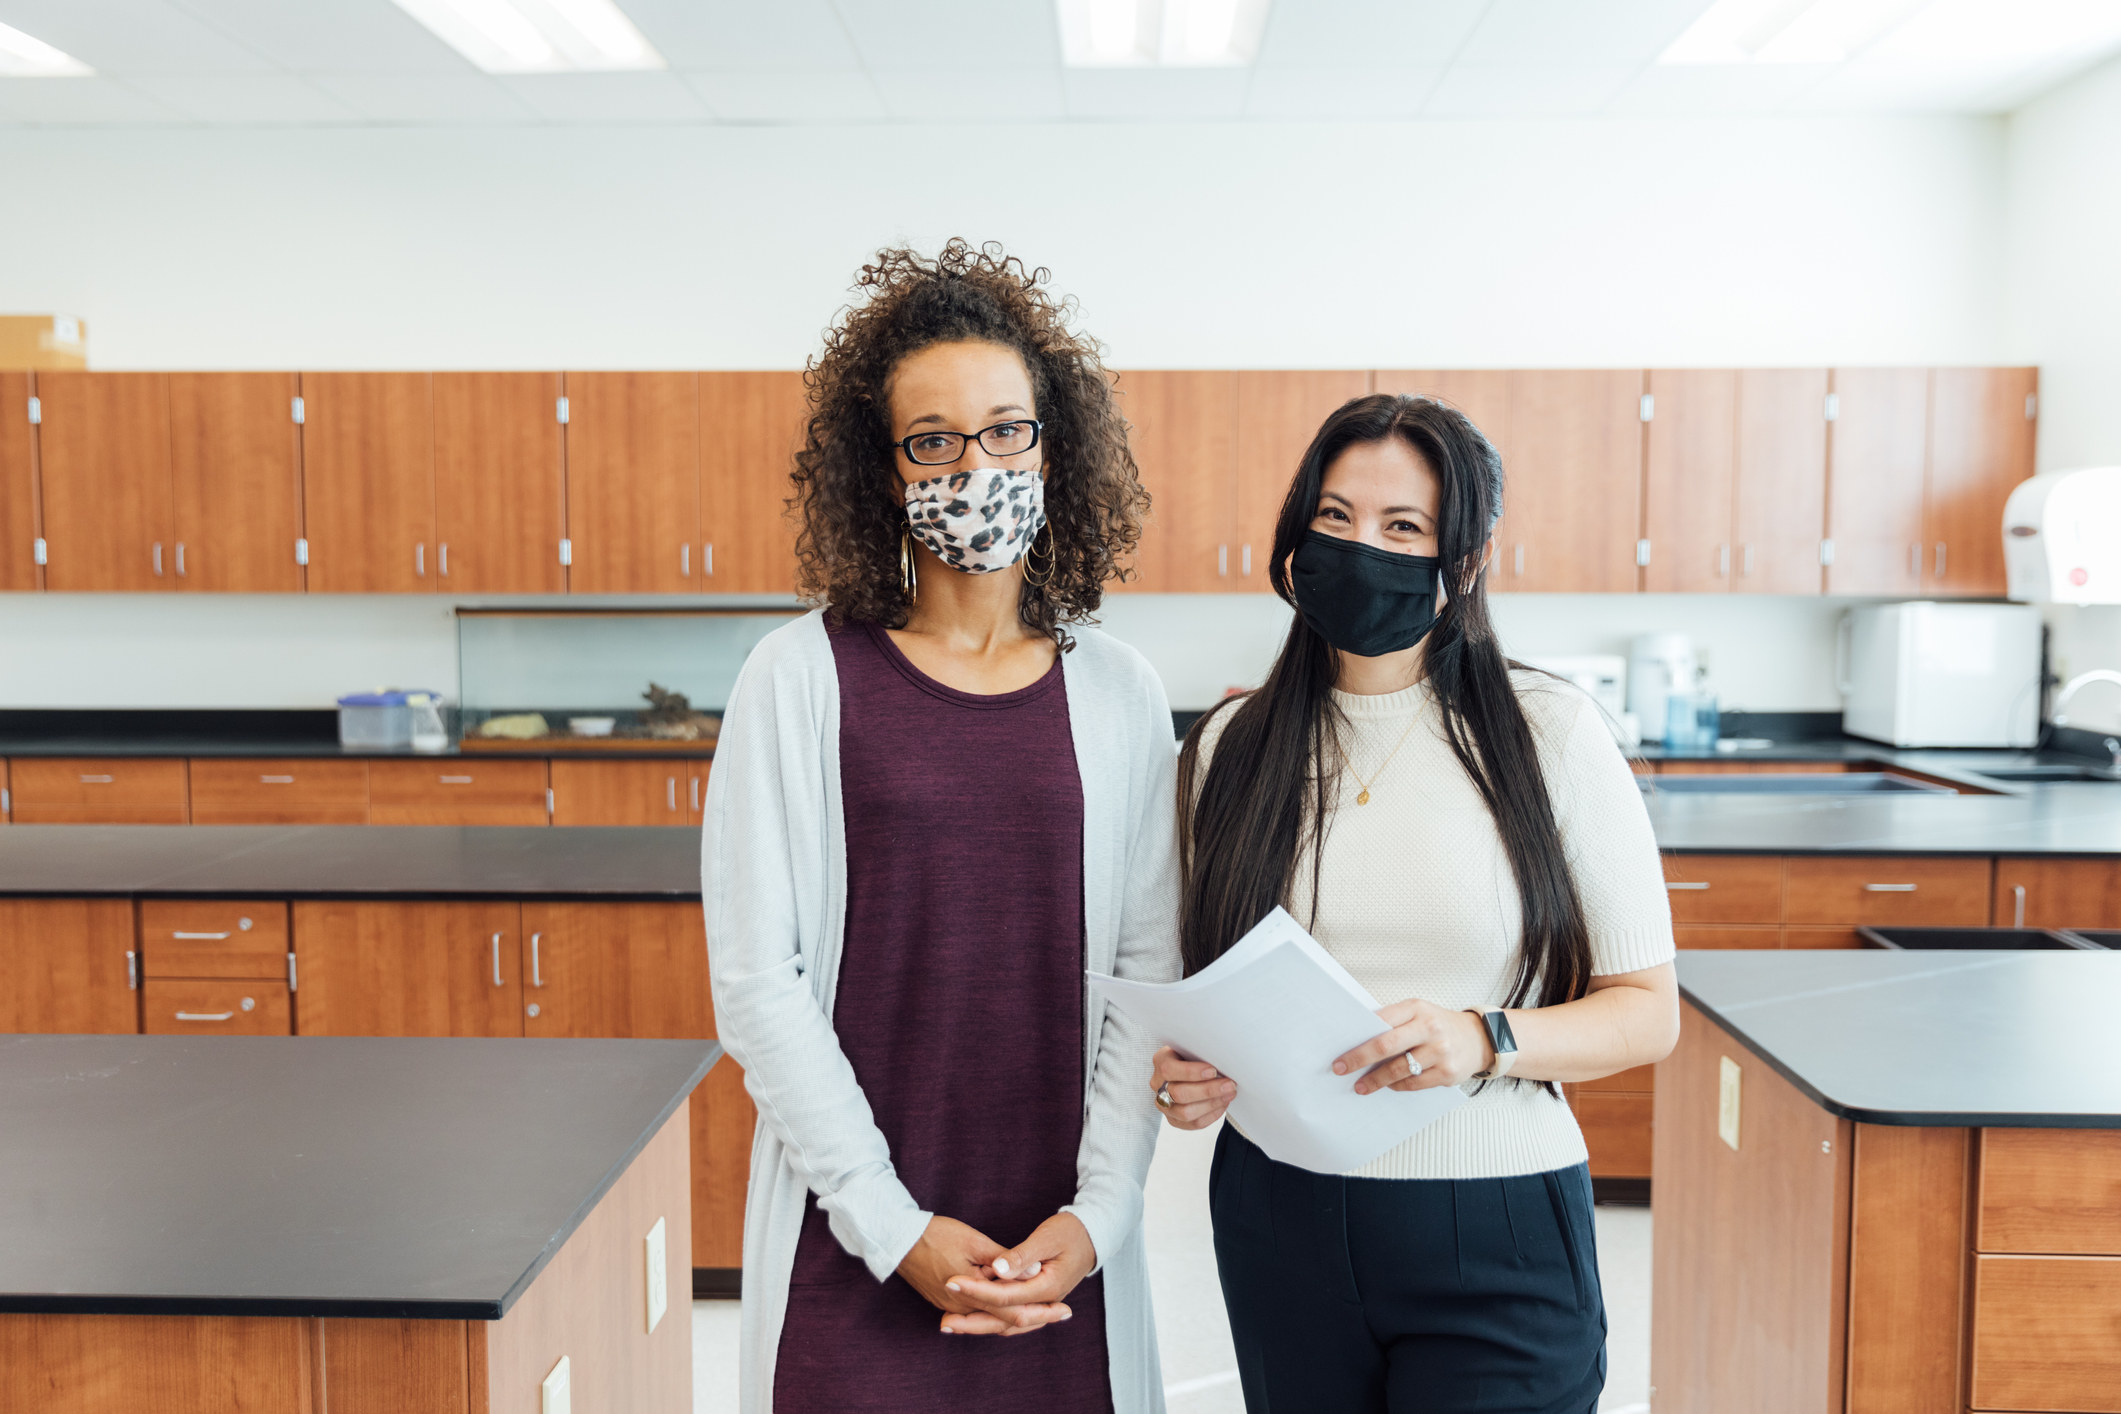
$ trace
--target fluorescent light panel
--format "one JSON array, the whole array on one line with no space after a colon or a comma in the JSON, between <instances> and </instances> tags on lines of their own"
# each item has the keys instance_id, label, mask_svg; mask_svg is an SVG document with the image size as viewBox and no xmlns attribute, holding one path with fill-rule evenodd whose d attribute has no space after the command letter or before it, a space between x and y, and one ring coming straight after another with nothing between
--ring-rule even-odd
<instances>
[{"instance_id":1,"label":"fluorescent light panel","mask_svg":"<svg viewBox=\"0 0 2121 1414\"><path fill-rule=\"evenodd\" d=\"M1926 0L1717 0L1658 59L1664 64L1838 64L1864 50L1919 9Z\"/></svg>"},{"instance_id":2,"label":"fluorescent light panel","mask_svg":"<svg viewBox=\"0 0 2121 1414\"><path fill-rule=\"evenodd\" d=\"M1109 68L1144 67L1240 67L1251 63L1256 56L1269 0L1057 0L1064 61L1070 67Z\"/></svg>"},{"instance_id":3,"label":"fluorescent light panel","mask_svg":"<svg viewBox=\"0 0 2121 1414\"><path fill-rule=\"evenodd\" d=\"M662 69L666 63L612 0L394 0L397 5L486 73L516 74Z\"/></svg>"},{"instance_id":4,"label":"fluorescent light panel","mask_svg":"<svg viewBox=\"0 0 2121 1414\"><path fill-rule=\"evenodd\" d=\"M89 76L94 70L60 50L10 26L0 23L0 76L17 77L66 77Z\"/></svg>"}]
</instances>

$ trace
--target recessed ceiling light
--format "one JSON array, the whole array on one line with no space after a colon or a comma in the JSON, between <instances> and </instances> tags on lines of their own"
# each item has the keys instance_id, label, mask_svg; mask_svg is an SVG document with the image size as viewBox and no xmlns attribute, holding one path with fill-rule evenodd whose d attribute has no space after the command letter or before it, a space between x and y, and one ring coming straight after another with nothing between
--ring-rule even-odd
<instances>
[{"instance_id":1,"label":"recessed ceiling light","mask_svg":"<svg viewBox=\"0 0 2121 1414\"><path fill-rule=\"evenodd\" d=\"M1228 67L1248 65L1256 56L1269 0L1057 0L1065 63L1072 67Z\"/></svg>"},{"instance_id":2,"label":"recessed ceiling light","mask_svg":"<svg viewBox=\"0 0 2121 1414\"><path fill-rule=\"evenodd\" d=\"M612 0L395 0L396 4L485 72L514 74L661 69L667 64Z\"/></svg>"},{"instance_id":3,"label":"recessed ceiling light","mask_svg":"<svg viewBox=\"0 0 2121 1414\"><path fill-rule=\"evenodd\" d=\"M1908 17L1926 0L1717 0L1658 59L1663 64L1837 64L1857 54Z\"/></svg>"},{"instance_id":4,"label":"recessed ceiling light","mask_svg":"<svg viewBox=\"0 0 2121 1414\"><path fill-rule=\"evenodd\" d=\"M0 23L0 75L15 77L35 76L56 77L89 76L93 70L60 50L12 27Z\"/></svg>"}]
</instances>

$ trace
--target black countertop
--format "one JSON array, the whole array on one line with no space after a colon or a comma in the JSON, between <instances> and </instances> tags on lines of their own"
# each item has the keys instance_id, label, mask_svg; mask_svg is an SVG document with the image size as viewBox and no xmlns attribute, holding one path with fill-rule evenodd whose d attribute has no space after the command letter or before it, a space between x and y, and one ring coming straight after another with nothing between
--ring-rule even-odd
<instances>
[{"instance_id":1,"label":"black countertop","mask_svg":"<svg viewBox=\"0 0 2121 1414\"><path fill-rule=\"evenodd\" d=\"M2121 1010L2121 954L2102 952L1916 952L1819 950L1681 952L1677 969L1682 994L1829 1112L1858 1122L1897 1126L2121 1128L2121 1037L2112 1020Z\"/></svg>"},{"instance_id":2,"label":"black countertop","mask_svg":"<svg viewBox=\"0 0 2121 1414\"><path fill-rule=\"evenodd\" d=\"M87 1036L14 1036L0 1045L0 1312L496 1319L505 1314L722 1053L713 1041Z\"/></svg>"}]
</instances>

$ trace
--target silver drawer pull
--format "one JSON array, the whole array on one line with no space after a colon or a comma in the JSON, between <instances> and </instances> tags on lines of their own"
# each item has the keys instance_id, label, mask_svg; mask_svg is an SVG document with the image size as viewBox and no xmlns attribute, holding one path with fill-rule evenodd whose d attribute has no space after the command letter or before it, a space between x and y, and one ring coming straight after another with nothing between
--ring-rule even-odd
<instances>
[{"instance_id":1,"label":"silver drawer pull","mask_svg":"<svg viewBox=\"0 0 2121 1414\"><path fill-rule=\"evenodd\" d=\"M260 775L260 783L271 784L294 784L295 777L291 775Z\"/></svg>"},{"instance_id":2,"label":"silver drawer pull","mask_svg":"<svg viewBox=\"0 0 2121 1414\"><path fill-rule=\"evenodd\" d=\"M86 784L107 784L114 782L114 776L107 774L94 775L90 774L80 774L79 781Z\"/></svg>"},{"instance_id":3,"label":"silver drawer pull","mask_svg":"<svg viewBox=\"0 0 2121 1414\"><path fill-rule=\"evenodd\" d=\"M438 777L439 783L457 785L472 784L474 780L473 776L465 775L458 776L444 775Z\"/></svg>"},{"instance_id":4,"label":"silver drawer pull","mask_svg":"<svg viewBox=\"0 0 2121 1414\"><path fill-rule=\"evenodd\" d=\"M174 931L171 936L175 940L224 940L232 936L228 931L212 932L196 932Z\"/></svg>"},{"instance_id":5,"label":"silver drawer pull","mask_svg":"<svg viewBox=\"0 0 2121 1414\"><path fill-rule=\"evenodd\" d=\"M1912 893L1916 891L1918 886L1913 883L1897 883L1893 884L1877 883L1867 883L1863 887L1866 892L1893 893Z\"/></svg>"},{"instance_id":6,"label":"silver drawer pull","mask_svg":"<svg viewBox=\"0 0 2121 1414\"><path fill-rule=\"evenodd\" d=\"M194 1013L181 1011L174 1014L176 1020L190 1022L220 1022L232 1019L237 1014L233 1011L215 1013Z\"/></svg>"},{"instance_id":7,"label":"silver drawer pull","mask_svg":"<svg viewBox=\"0 0 2121 1414\"><path fill-rule=\"evenodd\" d=\"M491 951L493 975L493 984L497 987L504 985L501 971L500 948L502 934L496 931L491 938Z\"/></svg>"},{"instance_id":8,"label":"silver drawer pull","mask_svg":"<svg viewBox=\"0 0 2121 1414\"><path fill-rule=\"evenodd\" d=\"M1667 882L1667 891L1708 891L1711 886L1709 882Z\"/></svg>"}]
</instances>

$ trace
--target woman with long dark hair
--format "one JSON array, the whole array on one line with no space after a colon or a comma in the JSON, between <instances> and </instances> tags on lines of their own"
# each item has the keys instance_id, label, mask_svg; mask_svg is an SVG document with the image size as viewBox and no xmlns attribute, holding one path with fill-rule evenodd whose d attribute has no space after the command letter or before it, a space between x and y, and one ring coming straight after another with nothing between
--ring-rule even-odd
<instances>
[{"instance_id":1,"label":"woman with long dark hair","mask_svg":"<svg viewBox=\"0 0 2121 1414\"><path fill-rule=\"evenodd\" d=\"M1555 1082L1584 1081L1662 1058L1678 1037L1671 923L1656 849L1634 779L1593 702L1568 685L1509 663L1489 622L1485 574L1504 486L1499 454L1463 414L1435 400L1374 394L1329 416L1304 456L1277 523L1270 581L1298 613L1266 684L1197 724L1181 756L1182 950L1189 973L1208 965L1276 905L1285 905L1377 997L1390 1030L1334 1063L1360 1093L1465 1085L1471 1101L1349 1175L1321 1175L1275 1161L1230 1125L1219 1136L1209 1191L1216 1249L1249 1410L1590 1414L1604 1382L1604 1328L1584 1142ZM1171 1124L1193 1130L1217 1121L1237 1091L1234 1082L1163 1049L1149 1081Z\"/></svg>"},{"instance_id":2,"label":"woman with long dark hair","mask_svg":"<svg viewBox=\"0 0 2121 1414\"><path fill-rule=\"evenodd\" d=\"M1146 1414L1163 1408L1139 1216L1158 1120L1140 1081L1154 1046L1136 1027L1086 996L1085 967L1156 981L1176 976L1175 766L1169 709L1157 677L1138 653L1082 624L1138 539L1147 503L1094 341L1070 328L1071 306L998 248L951 243L934 259L888 250L861 273L861 302L841 315L809 373L809 420L794 467L802 587L822 608L766 637L748 658L730 697L706 799L702 881L717 1028L758 1107L745 1226L740 1396L746 1414L927 1414L969 1402Z\"/></svg>"}]
</instances>

